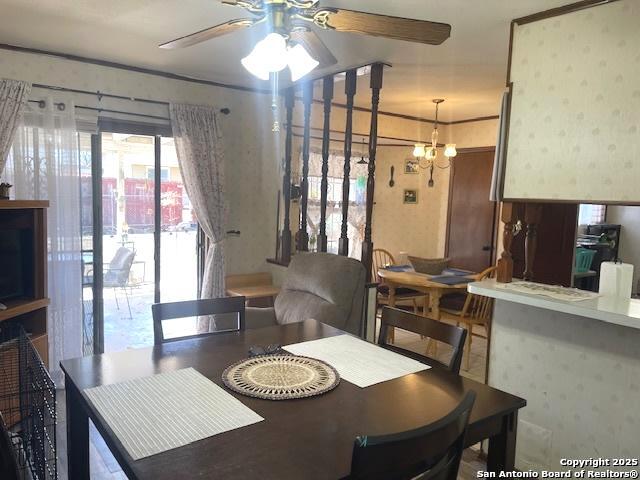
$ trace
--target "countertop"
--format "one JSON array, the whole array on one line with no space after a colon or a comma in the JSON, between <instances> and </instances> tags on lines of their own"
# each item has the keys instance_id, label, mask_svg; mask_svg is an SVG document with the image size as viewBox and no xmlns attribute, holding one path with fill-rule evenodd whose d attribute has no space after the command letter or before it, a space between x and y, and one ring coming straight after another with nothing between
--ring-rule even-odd
<instances>
[{"instance_id":1,"label":"countertop","mask_svg":"<svg viewBox=\"0 0 640 480\"><path fill-rule=\"evenodd\" d=\"M640 299L628 299L602 296L579 301L564 301L540 295L527 294L504 289L493 279L488 279L468 284L468 291L471 293L539 308L596 319L605 322L637 329L640 329Z\"/></svg>"}]
</instances>

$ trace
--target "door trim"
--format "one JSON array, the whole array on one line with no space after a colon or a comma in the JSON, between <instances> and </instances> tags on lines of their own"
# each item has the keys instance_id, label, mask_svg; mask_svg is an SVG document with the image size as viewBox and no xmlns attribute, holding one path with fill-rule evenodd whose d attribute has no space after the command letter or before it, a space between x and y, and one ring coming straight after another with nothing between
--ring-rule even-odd
<instances>
[{"instance_id":1,"label":"door trim","mask_svg":"<svg viewBox=\"0 0 640 480\"><path fill-rule=\"evenodd\" d=\"M103 288L103 220L102 209L103 205L102 174L102 133L91 134L92 186L92 205L93 227L92 231L93 267L93 307L93 354L104 354L104 311Z\"/></svg>"}]
</instances>

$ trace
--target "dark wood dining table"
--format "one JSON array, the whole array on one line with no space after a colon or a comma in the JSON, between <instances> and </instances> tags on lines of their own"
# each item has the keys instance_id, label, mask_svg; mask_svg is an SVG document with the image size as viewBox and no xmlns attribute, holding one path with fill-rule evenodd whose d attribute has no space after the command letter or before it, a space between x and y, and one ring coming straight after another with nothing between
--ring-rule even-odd
<instances>
[{"instance_id":1,"label":"dark wood dining table","mask_svg":"<svg viewBox=\"0 0 640 480\"><path fill-rule=\"evenodd\" d=\"M526 405L525 400L436 367L364 388L342 380L337 388L323 395L299 400L269 401L232 394L266 420L261 422L204 439L179 448L134 461L127 452L110 427L88 400L84 389L192 367L222 387L221 374L227 366L247 356L249 347L256 345L277 344L284 345L338 335L344 332L313 320L303 322L211 336L204 338L172 342L158 346L63 361L61 365L65 375L69 480L89 478L89 420L90 418L129 479L149 479L153 480L199 478L242 479L337 479L349 475L353 442L356 436L363 434L376 435L408 430L433 422L451 411L470 389L478 394L471 415L466 442L467 447L485 439L489 440L487 465L489 471L514 470L518 410Z\"/></svg>"}]
</instances>

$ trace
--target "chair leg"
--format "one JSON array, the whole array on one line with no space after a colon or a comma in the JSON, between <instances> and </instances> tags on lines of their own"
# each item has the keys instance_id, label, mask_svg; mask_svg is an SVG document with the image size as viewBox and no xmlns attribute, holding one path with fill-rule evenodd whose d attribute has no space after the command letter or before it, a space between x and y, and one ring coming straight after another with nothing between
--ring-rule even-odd
<instances>
[{"instance_id":1,"label":"chair leg","mask_svg":"<svg viewBox=\"0 0 640 480\"><path fill-rule=\"evenodd\" d=\"M466 325L467 329L466 350L467 351L466 362L466 370L469 371L470 367L471 346L472 344L472 324L469 323Z\"/></svg>"},{"instance_id":2,"label":"chair leg","mask_svg":"<svg viewBox=\"0 0 640 480\"><path fill-rule=\"evenodd\" d=\"M115 287L114 286L113 291L116 304L117 310L120 310L120 308L117 295L117 288Z\"/></svg>"},{"instance_id":3,"label":"chair leg","mask_svg":"<svg viewBox=\"0 0 640 480\"><path fill-rule=\"evenodd\" d=\"M129 319L132 319L132 315L129 298L128 294L126 290L126 287L123 287L123 289L125 296L128 308L129 314Z\"/></svg>"}]
</instances>

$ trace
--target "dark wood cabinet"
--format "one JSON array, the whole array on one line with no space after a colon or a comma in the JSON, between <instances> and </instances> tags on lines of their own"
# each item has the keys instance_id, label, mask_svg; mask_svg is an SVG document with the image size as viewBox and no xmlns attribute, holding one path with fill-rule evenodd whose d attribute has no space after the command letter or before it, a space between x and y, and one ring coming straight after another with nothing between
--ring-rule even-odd
<instances>
[{"instance_id":1,"label":"dark wood cabinet","mask_svg":"<svg viewBox=\"0 0 640 480\"><path fill-rule=\"evenodd\" d=\"M0 252L7 260L0 267L0 283L4 282L3 294L0 300L8 309L0 310L0 322L13 321L21 323L30 337L33 344L48 369L47 308L49 301L47 294L47 215L48 201L22 201L0 200L0 236L4 235L5 241L0 243L0 248L13 249L9 252ZM13 235L20 244L12 244L6 239ZM19 286L11 284L18 282ZM17 254L21 258L14 258Z\"/></svg>"}]
</instances>

